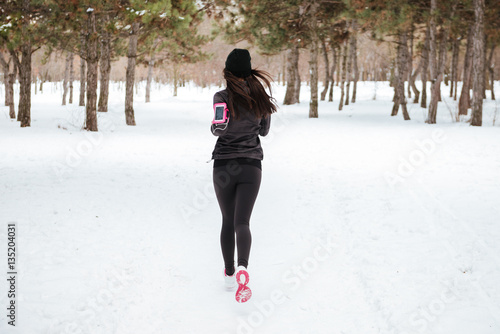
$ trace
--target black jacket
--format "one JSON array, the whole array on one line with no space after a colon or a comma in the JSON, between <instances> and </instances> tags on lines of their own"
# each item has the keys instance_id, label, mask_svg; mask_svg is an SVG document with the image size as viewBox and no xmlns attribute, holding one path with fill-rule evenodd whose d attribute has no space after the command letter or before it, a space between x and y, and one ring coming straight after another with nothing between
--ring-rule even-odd
<instances>
[{"instance_id":1,"label":"black jacket","mask_svg":"<svg viewBox=\"0 0 500 334\"><path fill-rule=\"evenodd\" d=\"M269 115L265 118L257 118L245 107L234 104L234 107L237 108L240 116L237 120L231 117L227 123L215 124L210 125L212 134L219 137L217 141L212 155L212 159L252 158L254 159L263 160L263 152L260 142L259 135L264 136L268 134L270 128L271 116ZM227 90L218 91L214 96L213 103L226 103L229 107Z\"/></svg>"}]
</instances>

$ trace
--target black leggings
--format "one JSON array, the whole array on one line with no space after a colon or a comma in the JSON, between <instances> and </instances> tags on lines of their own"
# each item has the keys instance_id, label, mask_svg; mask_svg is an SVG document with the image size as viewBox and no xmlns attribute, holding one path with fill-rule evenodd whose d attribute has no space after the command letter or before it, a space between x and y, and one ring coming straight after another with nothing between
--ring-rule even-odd
<instances>
[{"instance_id":1,"label":"black leggings","mask_svg":"<svg viewBox=\"0 0 500 334\"><path fill-rule=\"evenodd\" d=\"M227 274L232 274L234 268L235 234L236 232L236 242L238 254L238 266L242 266L247 267L251 245L251 233L249 227L249 223L254 204L259 191L261 180L261 169L253 165L235 164L229 164L225 166L214 167L213 172L213 178L215 191L219 204L223 218L220 237L221 247Z\"/></svg>"}]
</instances>

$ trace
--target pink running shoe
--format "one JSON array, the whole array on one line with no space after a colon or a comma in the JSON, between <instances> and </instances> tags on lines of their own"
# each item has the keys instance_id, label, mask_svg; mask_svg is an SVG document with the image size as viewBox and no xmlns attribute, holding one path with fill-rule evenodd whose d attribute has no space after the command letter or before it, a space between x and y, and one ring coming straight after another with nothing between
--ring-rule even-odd
<instances>
[{"instance_id":1,"label":"pink running shoe","mask_svg":"<svg viewBox=\"0 0 500 334\"><path fill-rule=\"evenodd\" d=\"M241 266L239 266L236 271L236 281L238 284L238 288L236 292L235 298L237 302L242 303L246 302L251 298L252 294L251 290L247 285L249 281L249 275L245 267Z\"/></svg>"}]
</instances>

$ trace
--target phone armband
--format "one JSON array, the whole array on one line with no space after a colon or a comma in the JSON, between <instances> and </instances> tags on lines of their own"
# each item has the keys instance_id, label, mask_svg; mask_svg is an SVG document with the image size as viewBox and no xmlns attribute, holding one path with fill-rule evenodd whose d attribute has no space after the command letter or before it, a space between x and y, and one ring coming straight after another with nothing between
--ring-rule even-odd
<instances>
[{"instance_id":1,"label":"phone armband","mask_svg":"<svg viewBox=\"0 0 500 334\"><path fill-rule=\"evenodd\" d=\"M212 124L217 124L224 123L227 121L229 117L227 105L226 103L215 103L214 106L214 118L212 122Z\"/></svg>"}]
</instances>

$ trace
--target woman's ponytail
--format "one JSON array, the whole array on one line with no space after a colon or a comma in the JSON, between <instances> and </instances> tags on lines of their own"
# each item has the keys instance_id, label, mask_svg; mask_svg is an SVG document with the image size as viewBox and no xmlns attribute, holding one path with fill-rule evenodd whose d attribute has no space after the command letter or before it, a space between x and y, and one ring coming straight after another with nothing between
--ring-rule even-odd
<instances>
[{"instance_id":1,"label":"woman's ponytail","mask_svg":"<svg viewBox=\"0 0 500 334\"><path fill-rule=\"evenodd\" d=\"M265 118L269 115L277 111L277 107L276 100L272 97L271 86L272 77L266 72L254 69L251 70L250 76L245 77L243 81L234 75L228 70L224 68L223 73L227 83L227 87L229 98L229 108L232 114L236 119L239 116L235 110L233 103L245 105L257 118L263 117ZM267 93L262 82L266 85L269 90L270 94ZM248 86L244 83L247 82Z\"/></svg>"}]
</instances>

